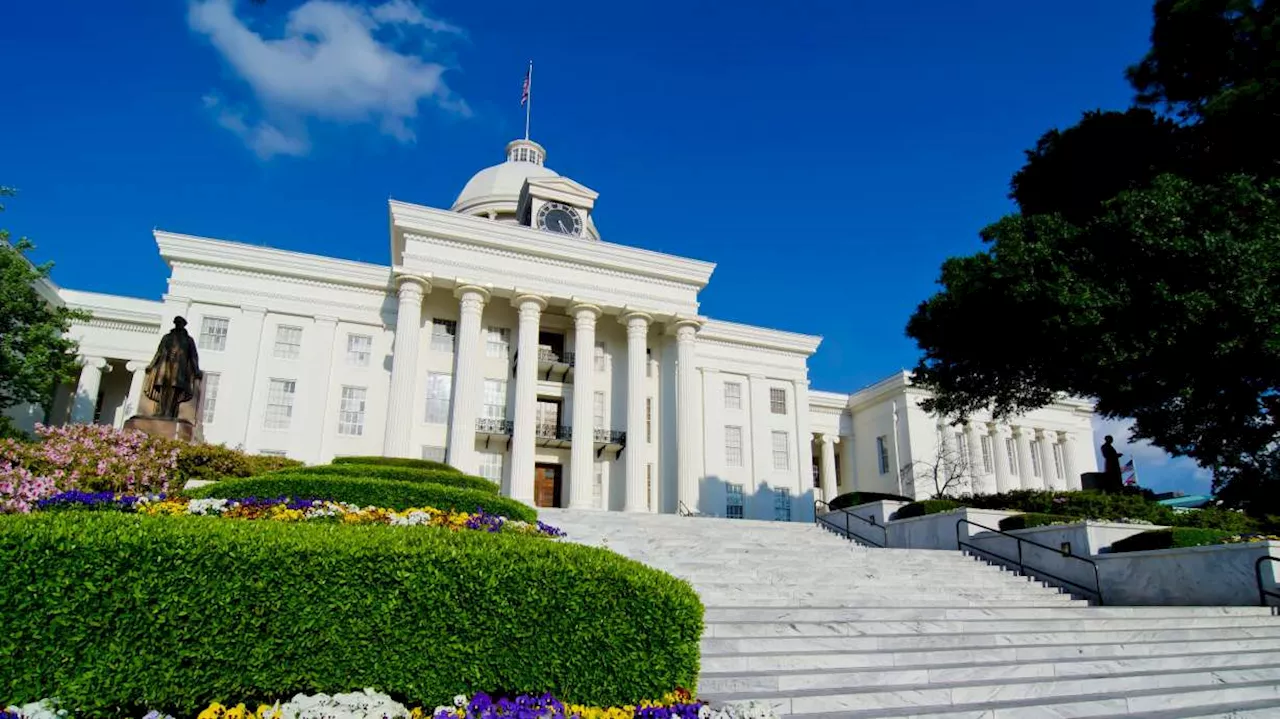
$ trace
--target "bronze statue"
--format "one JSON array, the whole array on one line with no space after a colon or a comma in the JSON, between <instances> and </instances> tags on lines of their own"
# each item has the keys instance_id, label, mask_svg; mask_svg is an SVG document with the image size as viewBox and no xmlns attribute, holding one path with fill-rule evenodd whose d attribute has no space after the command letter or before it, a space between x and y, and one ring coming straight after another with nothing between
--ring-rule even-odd
<instances>
[{"instance_id":1,"label":"bronze statue","mask_svg":"<svg viewBox=\"0 0 1280 719\"><path fill-rule=\"evenodd\" d=\"M1104 472L1108 491L1114 491L1122 488L1122 472L1119 458L1124 454L1118 452L1113 445L1113 437L1107 434L1100 449L1104 460Z\"/></svg>"},{"instance_id":2,"label":"bronze statue","mask_svg":"<svg viewBox=\"0 0 1280 719\"><path fill-rule=\"evenodd\" d=\"M147 368L144 389L145 395L156 404L156 417L178 419L180 405L196 397L197 383L203 376L199 368L196 343L186 330L186 320L180 316L174 318L174 328L163 337L151 362Z\"/></svg>"}]
</instances>

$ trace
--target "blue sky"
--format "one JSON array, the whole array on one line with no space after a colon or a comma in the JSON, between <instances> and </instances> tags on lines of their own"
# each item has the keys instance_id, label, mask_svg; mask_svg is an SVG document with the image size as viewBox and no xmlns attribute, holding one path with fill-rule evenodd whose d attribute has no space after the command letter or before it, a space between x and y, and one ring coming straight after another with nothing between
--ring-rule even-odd
<instances>
[{"instance_id":1,"label":"blue sky","mask_svg":"<svg viewBox=\"0 0 1280 719\"><path fill-rule=\"evenodd\" d=\"M941 260L980 248L976 231L1009 210L1007 182L1037 137L1051 127L1072 124L1085 109L1124 107L1132 95L1121 74L1146 49L1151 5L1144 0L1077 0L1072 3L808 0L793 4L658 0L649 3L525 2L274 0L144 0L134 3L14 3L1 26L0 183L21 188L2 219L4 226L38 241L37 258L56 260L55 279L66 287L154 298L164 293L166 272L149 234L153 227L365 261L387 261L386 198L448 207L472 172L501 160L503 144L524 131L518 93L527 60L535 60L532 136L548 148L548 165L600 192L595 221L608 241L715 261L719 266L701 300L709 316L825 336L810 371L814 388L849 391L915 362L917 352L902 330L915 305L932 292ZM1144 485L1203 490L1204 475L1149 448L1137 448Z\"/></svg>"}]
</instances>

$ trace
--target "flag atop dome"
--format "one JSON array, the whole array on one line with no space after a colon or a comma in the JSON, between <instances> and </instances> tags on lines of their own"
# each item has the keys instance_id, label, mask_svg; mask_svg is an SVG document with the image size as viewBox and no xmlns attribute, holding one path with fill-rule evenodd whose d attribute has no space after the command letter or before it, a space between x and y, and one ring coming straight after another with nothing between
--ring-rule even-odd
<instances>
[{"instance_id":1,"label":"flag atop dome","mask_svg":"<svg viewBox=\"0 0 1280 719\"><path fill-rule=\"evenodd\" d=\"M531 108L531 89L532 67L532 61L530 61L522 86L521 104L526 110L525 135L524 139L528 140L530 136L529 131Z\"/></svg>"}]
</instances>

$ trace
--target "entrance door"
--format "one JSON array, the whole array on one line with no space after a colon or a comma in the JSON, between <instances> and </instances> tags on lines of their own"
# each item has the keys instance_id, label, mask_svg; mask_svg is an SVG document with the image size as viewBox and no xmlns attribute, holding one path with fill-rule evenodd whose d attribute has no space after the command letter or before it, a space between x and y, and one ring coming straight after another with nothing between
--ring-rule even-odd
<instances>
[{"instance_id":1,"label":"entrance door","mask_svg":"<svg viewBox=\"0 0 1280 719\"><path fill-rule=\"evenodd\" d=\"M541 507L560 507L561 487L561 466L552 464L536 464L535 469L535 505Z\"/></svg>"}]
</instances>

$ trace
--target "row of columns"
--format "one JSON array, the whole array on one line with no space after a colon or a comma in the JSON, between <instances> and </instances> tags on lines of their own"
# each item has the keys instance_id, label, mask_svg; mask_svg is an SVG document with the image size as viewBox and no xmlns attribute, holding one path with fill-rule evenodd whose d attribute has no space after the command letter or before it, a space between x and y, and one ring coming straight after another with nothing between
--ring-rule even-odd
<instances>
[{"instance_id":1,"label":"row of columns","mask_svg":"<svg viewBox=\"0 0 1280 719\"><path fill-rule=\"evenodd\" d=\"M93 422L103 374L111 371L112 367L108 359L100 356L86 356L81 359L81 369L71 407L70 421L87 424ZM131 375L130 386L123 410L126 418L136 412L142 395L147 363L143 361L131 360L126 363L125 368Z\"/></svg>"},{"instance_id":2,"label":"row of columns","mask_svg":"<svg viewBox=\"0 0 1280 719\"><path fill-rule=\"evenodd\" d=\"M516 368L509 482L503 493L530 505L534 500L538 341L541 316L547 305L546 297L519 292L510 300L518 315ZM459 301L460 319L457 328L452 402L447 449L449 463L465 472L476 473L475 428L483 379L480 353L483 310L492 296L486 288L463 284L453 292ZM575 362L568 502L569 508L590 508L593 501L595 427L593 405L596 371L594 361L596 322L603 313L599 306L576 301L567 308L575 327ZM411 456L410 444L422 327L422 302L432 285L425 277L403 276L398 279L398 310L384 452L388 456ZM627 395L626 428L631 449L625 452L626 488L623 511L648 511L644 447L647 341L652 316L640 311L626 311L618 318L627 331ZM679 397L694 400L698 396L693 351L698 323L686 320L675 323ZM689 507L697 506L699 463L698 442L678 442L677 497ZM695 401L677 401L677 430L680 437L697 431L698 422Z\"/></svg>"}]
</instances>

